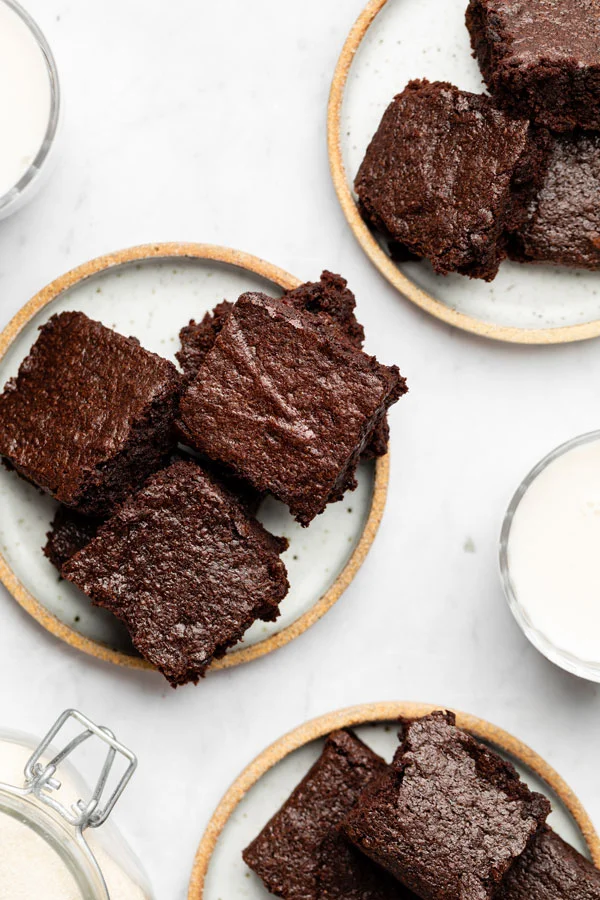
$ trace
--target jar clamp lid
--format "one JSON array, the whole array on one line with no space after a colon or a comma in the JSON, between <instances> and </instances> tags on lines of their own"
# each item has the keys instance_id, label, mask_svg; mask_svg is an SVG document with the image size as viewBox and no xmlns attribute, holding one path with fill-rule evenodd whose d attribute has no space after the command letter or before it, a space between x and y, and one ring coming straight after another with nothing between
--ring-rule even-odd
<instances>
[{"instance_id":1,"label":"jar clamp lid","mask_svg":"<svg viewBox=\"0 0 600 900\"><path fill-rule=\"evenodd\" d=\"M86 828L97 828L105 823L137 767L137 757L118 741L109 729L96 725L80 712L70 709L61 715L27 761L24 771L24 782L23 786L0 783L0 798L17 814L35 829L50 834L53 829L47 826L51 823L63 833L52 842L69 856L70 869L82 873L79 882L84 890L83 896L101 900L109 900L108 888L99 865L84 836ZM92 739L102 742L107 750L94 790L89 797L79 799L68 807L56 797L61 787L60 768L77 748ZM78 732L57 751L52 748L58 736L74 724ZM124 767L113 787L111 777L118 759L120 768ZM71 848L64 845L72 842Z\"/></svg>"}]
</instances>

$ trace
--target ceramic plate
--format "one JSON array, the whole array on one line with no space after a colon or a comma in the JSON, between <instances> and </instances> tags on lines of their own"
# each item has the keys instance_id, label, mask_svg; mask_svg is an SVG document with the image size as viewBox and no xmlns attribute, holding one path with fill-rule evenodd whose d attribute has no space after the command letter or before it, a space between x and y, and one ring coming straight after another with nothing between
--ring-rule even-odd
<instances>
[{"instance_id":1,"label":"ceramic plate","mask_svg":"<svg viewBox=\"0 0 600 900\"><path fill-rule=\"evenodd\" d=\"M192 318L198 319L225 297L235 299L246 290L261 290L275 295L300 283L298 279L254 257L231 250L201 245L168 244L135 248L95 260L58 279L25 306L0 337L0 387L14 374L36 338L37 330L55 312L78 309L122 333L138 337L143 346L175 361L179 329ZM292 588L282 604L280 618L274 623L257 623L247 632L244 642L215 664L219 669L255 658L293 639L313 623L337 600L357 572L377 531L387 493L388 457L359 467L357 490L331 506L305 530L295 523L284 506L267 498L258 516L271 532L288 537L291 546L283 556ZM40 551L56 508L55 502L0 466L0 577L14 597L49 630L69 643L99 657L130 666L149 667L134 652L122 625L107 612L96 608L76 588L62 580Z\"/></svg>"},{"instance_id":2,"label":"ceramic plate","mask_svg":"<svg viewBox=\"0 0 600 900\"><path fill-rule=\"evenodd\" d=\"M396 723L400 716L417 717L427 714L437 707L407 703L382 703L346 709L309 722L272 745L245 770L226 794L211 821L199 847L189 888L188 900L220 900L234 897L238 900L265 900L270 896L258 878L243 863L241 852L260 831L308 771L322 750L324 736L339 728L352 726L363 740L386 759L390 760L398 744ZM600 841L583 807L561 778L536 754L519 741L486 721L457 712L458 724L512 761L528 784L548 797L554 806L549 822L558 833L581 852L600 864Z\"/></svg>"},{"instance_id":3,"label":"ceramic plate","mask_svg":"<svg viewBox=\"0 0 600 900\"><path fill-rule=\"evenodd\" d=\"M472 56L469 36L465 23L466 0L371 0L358 20L346 42L335 73L329 105L329 156L336 190L346 216L364 251L394 286L411 301L447 323L490 338L523 343L555 343L573 341L600 335L600 280L597 273L503 262L498 277L490 284L457 275L445 277L436 275L428 263L396 264L360 218L351 186L367 147L389 102L414 78L449 81L466 90L477 92L485 90L476 60Z\"/></svg>"}]
</instances>

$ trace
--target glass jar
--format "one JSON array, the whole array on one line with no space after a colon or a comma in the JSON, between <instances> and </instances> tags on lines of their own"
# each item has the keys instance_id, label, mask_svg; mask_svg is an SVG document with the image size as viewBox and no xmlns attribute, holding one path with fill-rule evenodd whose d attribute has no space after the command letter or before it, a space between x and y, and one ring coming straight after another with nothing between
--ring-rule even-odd
<instances>
[{"instance_id":1,"label":"glass jar","mask_svg":"<svg viewBox=\"0 0 600 900\"><path fill-rule=\"evenodd\" d=\"M43 896L45 900L151 900L152 894L139 864L112 824L104 824L137 766L136 757L116 739L108 729L97 726L79 712L68 709L39 744L25 736L0 730L0 896L16 900ZM85 744L87 749L102 753L96 786L92 792L85 785L77 771L66 760ZM60 737L60 749L55 749L55 741Z\"/></svg>"},{"instance_id":2,"label":"glass jar","mask_svg":"<svg viewBox=\"0 0 600 900\"><path fill-rule=\"evenodd\" d=\"M31 198L49 172L59 129L61 104L58 73L52 52L43 34L35 22L16 0L0 0L0 119L2 123L3 145L0 149L0 220L15 211Z\"/></svg>"}]
</instances>

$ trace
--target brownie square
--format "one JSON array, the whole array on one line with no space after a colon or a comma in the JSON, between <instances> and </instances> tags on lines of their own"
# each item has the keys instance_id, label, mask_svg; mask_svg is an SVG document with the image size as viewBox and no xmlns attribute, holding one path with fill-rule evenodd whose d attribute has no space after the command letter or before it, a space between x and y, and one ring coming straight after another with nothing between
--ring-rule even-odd
<instances>
[{"instance_id":1,"label":"brownie square","mask_svg":"<svg viewBox=\"0 0 600 900\"><path fill-rule=\"evenodd\" d=\"M100 526L105 520L93 517L85 516L67 507L60 506L57 511L51 524L50 530L47 534L47 542L43 549L45 555L60 573L64 564L95 537Z\"/></svg>"},{"instance_id":2,"label":"brownie square","mask_svg":"<svg viewBox=\"0 0 600 900\"><path fill-rule=\"evenodd\" d=\"M245 294L236 302L196 377L182 397L180 410L182 431L193 447L250 482L258 491L267 491L285 503L303 526L357 484L354 475L360 456L390 406L407 388L396 367L385 367L350 344L342 335L313 316L290 307L288 303L259 294Z\"/></svg>"},{"instance_id":3,"label":"brownie square","mask_svg":"<svg viewBox=\"0 0 600 900\"><path fill-rule=\"evenodd\" d=\"M341 834L331 832L322 844L318 855L317 896L321 900L419 900L416 896L396 879L351 845Z\"/></svg>"},{"instance_id":4,"label":"brownie square","mask_svg":"<svg viewBox=\"0 0 600 900\"><path fill-rule=\"evenodd\" d=\"M348 288L346 280L340 276L324 270L318 282L308 282L284 293L282 300L302 311L328 316L332 323L338 326L353 345L361 349L364 341L364 329L357 320L355 314L356 298ZM176 355L188 380L194 380L206 355L212 347L234 304L224 300L210 312L206 313L201 322L192 321L180 331L181 349ZM389 441L389 427L386 415L375 430L371 439L362 454L365 459L379 458L387 452Z\"/></svg>"},{"instance_id":5,"label":"brownie square","mask_svg":"<svg viewBox=\"0 0 600 900\"><path fill-rule=\"evenodd\" d=\"M173 426L181 384L177 371L171 363L142 348L135 339L124 337L79 312L66 312L54 316L41 328L39 337L21 366L17 378L9 381L0 397L0 453L17 472L64 504L87 514L102 516L112 509L159 467L164 456L174 444Z\"/></svg>"},{"instance_id":6,"label":"brownie square","mask_svg":"<svg viewBox=\"0 0 600 900\"><path fill-rule=\"evenodd\" d=\"M541 263L576 267L593 270L600 270L600 134L580 132L570 135L560 135L554 139L549 167L543 185L531 206L528 220L513 237L509 245L509 254L512 259L525 263Z\"/></svg>"},{"instance_id":7,"label":"brownie square","mask_svg":"<svg viewBox=\"0 0 600 900\"><path fill-rule=\"evenodd\" d=\"M344 841L336 829L368 783L387 768L386 763L350 731L336 731L327 738L322 754L282 807L243 853L244 860L262 880L271 893L286 900L319 900L324 897L367 900L414 900L401 886Z\"/></svg>"},{"instance_id":8,"label":"brownie square","mask_svg":"<svg viewBox=\"0 0 600 900\"><path fill-rule=\"evenodd\" d=\"M402 743L389 770L368 787L346 819L343 827L346 834L357 847L386 869L424 900L484 900L493 896L506 872L526 848L548 815L551 806L543 796L531 792L520 779L513 766L457 727L453 714L441 712L407 724Z\"/></svg>"},{"instance_id":9,"label":"brownie square","mask_svg":"<svg viewBox=\"0 0 600 900\"><path fill-rule=\"evenodd\" d=\"M549 827L545 826L509 871L496 897L500 900L600 900L600 872L595 866L569 845Z\"/></svg>"},{"instance_id":10,"label":"brownie square","mask_svg":"<svg viewBox=\"0 0 600 900\"><path fill-rule=\"evenodd\" d=\"M222 657L256 619L275 620L279 614L278 605L289 589L285 567L279 556L288 543L268 533L233 494L227 491L218 480L193 462L178 461L152 476L138 493L127 500L98 532L97 536L63 566L63 575L91 597L94 604L106 608L124 622L139 653L157 667L174 686L190 681L197 682L214 659Z\"/></svg>"},{"instance_id":11,"label":"brownie square","mask_svg":"<svg viewBox=\"0 0 600 900\"><path fill-rule=\"evenodd\" d=\"M364 217L403 253L428 259L436 272L446 275L453 272L492 281L505 255L505 232L518 227L526 216L527 204L540 181L546 156L545 135L534 136L527 120L511 116L497 108L490 97L462 91L450 84L422 80L411 82L390 104L369 146L356 178L355 187Z\"/></svg>"},{"instance_id":12,"label":"brownie square","mask_svg":"<svg viewBox=\"0 0 600 900\"><path fill-rule=\"evenodd\" d=\"M348 339L360 349L364 340L364 330L357 320L354 312L356 304L355 295L348 289L346 280L340 276L325 270L322 274L319 282L309 282L301 285L297 288L284 292L282 299L301 311L328 315L334 323L343 330ZM179 332L181 348L176 355L186 377L191 379L195 378L201 365L214 343L232 309L234 304L225 300L219 304L198 323L193 320Z\"/></svg>"},{"instance_id":13,"label":"brownie square","mask_svg":"<svg viewBox=\"0 0 600 900\"><path fill-rule=\"evenodd\" d=\"M579 126L591 130L600 128L600 0L480 0L470 0L467 16L472 45L486 82L498 102L508 108L517 109L538 123L557 131L570 131Z\"/></svg>"}]
</instances>

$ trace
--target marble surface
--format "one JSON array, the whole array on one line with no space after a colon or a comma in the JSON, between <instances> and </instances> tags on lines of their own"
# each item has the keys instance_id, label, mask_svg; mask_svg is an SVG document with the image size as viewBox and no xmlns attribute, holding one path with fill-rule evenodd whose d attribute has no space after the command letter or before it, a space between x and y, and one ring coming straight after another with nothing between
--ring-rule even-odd
<instances>
[{"instance_id":1,"label":"marble surface","mask_svg":"<svg viewBox=\"0 0 600 900\"><path fill-rule=\"evenodd\" d=\"M182 239L227 244L258 254L304 278L315 278L325 266L344 273L357 294L370 348L385 362L399 362L412 390L392 414L393 454L389 504L378 539L354 584L334 609L310 631L285 649L248 667L211 676L201 686L172 691L159 676L119 670L89 659L51 638L1 590L0 657L4 687L0 694L1 724L40 733L61 708L73 705L110 727L139 753L140 769L114 815L146 865L159 900L183 900L196 845L220 796L246 763L270 742L308 718L345 705L385 699L419 700L454 706L496 722L534 747L568 780L600 827L600 784L596 770L600 735L600 688L575 679L546 662L523 638L503 599L497 569L497 546L503 511L525 471L556 444L599 425L600 355L597 342L544 349L492 344L446 328L401 299L362 256L341 214L329 179L325 139L325 109L330 78L343 40L361 6L361 0L307 0L303 3L179 0L141 4L128 0L28 0L28 7L48 34L61 72L65 104L63 145L53 178L32 204L0 225L0 320L3 325L34 292L66 269L99 254L139 242Z\"/></svg>"}]
</instances>

